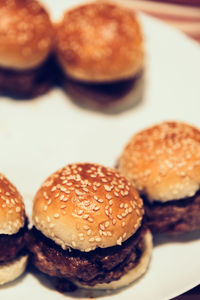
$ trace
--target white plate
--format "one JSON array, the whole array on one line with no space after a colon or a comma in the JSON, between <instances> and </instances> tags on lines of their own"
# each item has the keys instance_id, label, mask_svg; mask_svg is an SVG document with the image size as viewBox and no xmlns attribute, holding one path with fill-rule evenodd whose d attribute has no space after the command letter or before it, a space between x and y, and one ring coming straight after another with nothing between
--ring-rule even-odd
<instances>
[{"instance_id":1,"label":"white plate","mask_svg":"<svg viewBox=\"0 0 200 300\"><path fill-rule=\"evenodd\" d=\"M32 198L35 192L45 178L51 173L60 167L70 162L88 161L113 166L124 145L133 133L144 127L163 120L169 119L184 120L200 127L200 47L177 31L142 14L141 19L146 40L147 56L147 79L144 100L134 108L118 115L107 115L83 109L72 103L61 90L56 89L36 100L30 101L15 101L11 99L0 99L0 160L1 172L5 173L16 185L23 194L29 211ZM154 249L151 263L148 273L140 280L126 289L111 295L105 295L105 299L131 299L154 300L168 299L181 293L200 283L200 240L190 237L184 241L170 241L163 243L159 238ZM70 299L71 295L65 296L51 289L31 274L25 274L21 279L14 283L0 289L1 299L47 299ZM63 5L69 5L70 1L58 1L46 0L56 17L60 14ZM79 294L80 299L84 294Z\"/></svg>"}]
</instances>

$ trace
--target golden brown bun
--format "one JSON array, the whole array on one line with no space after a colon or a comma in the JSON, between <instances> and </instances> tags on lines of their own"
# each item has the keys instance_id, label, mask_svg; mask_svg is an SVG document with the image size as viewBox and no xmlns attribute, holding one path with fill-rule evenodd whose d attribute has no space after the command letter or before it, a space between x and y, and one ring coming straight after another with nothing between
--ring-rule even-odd
<instances>
[{"instance_id":1,"label":"golden brown bun","mask_svg":"<svg viewBox=\"0 0 200 300\"><path fill-rule=\"evenodd\" d=\"M106 82L123 80L134 76L143 68L144 62L144 57L143 40L140 25L133 10L110 2L98 1L100 2L91 3L77 7L65 13L64 18L56 28L57 36L57 52L58 58L63 69L66 74L75 79L88 82Z\"/></svg>"},{"instance_id":2,"label":"golden brown bun","mask_svg":"<svg viewBox=\"0 0 200 300\"><path fill-rule=\"evenodd\" d=\"M3 174L0 174L0 234L7 234L11 235L14 234L19 231L20 228L24 226L25 218L25 210L23 201L22 197L18 191L8 180Z\"/></svg>"},{"instance_id":3,"label":"golden brown bun","mask_svg":"<svg viewBox=\"0 0 200 300\"><path fill-rule=\"evenodd\" d=\"M53 29L48 14L36 0L0 0L0 66L2 67L21 70L26 69L33 68L39 65L43 62L50 52L52 47Z\"/></svg>"},{"instance_id":4,"label":"golden brown bun","mask_svg":"<svg viewBox=\"0 0 200 300\"><path fill-rule=\"evenodd\" d=\"M129 271L118 280L117 281L113 281L107 284L106 283L102 284L96 284L96 285L92 287L83 285L78 282L75 282L77 286L84 288L91 289L104 290L109 289L113 290L114 289L118 289L124 287L128 285L142 276L146 272L149 265L150 260L152 251L153 244L152 243L152 235L151 233L148 229L144 238L145 240L145 249L140 258L139 262L133 269Z\"/></svg>"},{"instance_id":5,"label":"golden brown bun","mask_svg":"<svg viewBox=\"0 0 200 300\"><path fill-rule=\"evenodd\" d=\"M0 285L2 285L4 284L12 281L19 277L25 270L28 260L28 255L23 255L25 256L20 256L20 257L12 261L5 264L0 264Z\"/></svg>"},{"instance_id":6,"label":"golden brown bun","mask_svg":"<svg viewBox=\"0 0 200 300\"><path fill-rule=\"evenodd\" d=\"M143 203L135 189L130 184L125 177L121 176L118 171L95 164L83 163L69 165L59 170L49 177L43 184L35 196L33 210L33 221L37 229L41 231L44 235L53 240L64 249L70 247L84 251L90 251L98 247L103 248L113 246L117 244L119 245L133 234L140 226L143 214Z\"/></svg>"},{"instance_id":7,"label":"golden brown bun","mask_svg":"<svg viewBox=\"0 0 200 300\"><path fill-rule=\"evenodd\" d=\"M140 192L142 194L144 193L150 201L158 200L163 202L193 196L199 188L200 184L200 131L194 127L187 124L173 121L175 122L165 122L142 131L133 136L123 151L119 161L119 168L122 174L131 180L131 181Z\"/></svg>"}]
</instances>

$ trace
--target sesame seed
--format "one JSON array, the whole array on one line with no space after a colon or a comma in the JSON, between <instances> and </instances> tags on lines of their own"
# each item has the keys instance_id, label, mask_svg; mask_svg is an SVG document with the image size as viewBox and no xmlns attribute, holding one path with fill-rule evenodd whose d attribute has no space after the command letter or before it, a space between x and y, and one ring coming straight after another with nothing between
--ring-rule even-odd
<instances>
[{"instance_id":1,"label":"sesame seed","mask_svg":"<svg viewBox=\"0 0 200 300\"><path fill-rule=\"evenodd\" d=\"M90 214L85 214L84 216L83 214L83 219L88 219L89 215Z\"/></svg>"},{"instance_id":2,"label":"sesame seed","mask_svg":"<svg viewBox=\"0 0 200 300\"><path fill-rule=\"evenodd\" d=\"M59 214L57 212L55 215L54 213L54 218L59 218Z\"/></svg>"},{"instance_id":3,"label":"sesame seed","mask_svg":"<svg viewBox=\"0 0 200 300\"><path fill-rule=\"evenodd\" d=\"M66 208L66 205L61 205L60 208L62 209Z\"/></svg>"},{"instance_id":4,"label":"sesame seed","mask_svg":"<svg viewBox=\"0 0 200 300\"><path fill-rule=\"evenodd\" d=\"M140 215L140 211L137 209L135 210L137 215Z\"/></svg>"},{"instance_id":5,"label":"sesame seed","mask_svg":"<svg viewBox=\"0 0 200 300\"><path fill-rule=\"evenodd\" d=\"M64 198L64 195L62 194L60 197L61 202Z\"/></svg>"},{"instance_id":6,"label":"sesame seed","mask_svg":"<svg viewBox=\"0 0 200 300\"><path fill-rule=\"evenodd\" d=\"M104 225L100 224L100 226L101 230L105 230L105 229Z\"/></svg>"},{"instance_id":7,"label":"sesame seed","mask_svg":"<svg viewBox=\"0 0 200 300\"><path fill-rule=\"evenodd\" d=\"M94 211L98 211L100 208L97 206L96 205L93 209Z\"/></svg>"},{"instance_id":8,"label":"sesame seed","mask_svg":"<svg viewBox=\"0 0 200 300\"><path fill-rule=\"evenodd\" d=\"M91 230L90 228L87 232L87 235L90 235L92 231Z\"/></svg>"},{"instance_id":9,"label":"sesame seed","mask_svg":"<svg viewBox=\"0 0 200 300\"><path fill-rule=\"evenodd\" d=\"M89 242L94 242L94 237L93 237L89 239Z\"/></svg>"},{"instance_id":10,"label":"sesame seed","mask_svg":"<svg viewBox=\"0 0 200 300\"><path fill-rule=\"evenodd\" d=\"M73 240L72 242L72 246L75 247L76 245L76 244Z\"/></svg>"},{"instance_id":11,"label":"sesame seed","mask_svg":"<svg viewBox=\"0 0 200 300\"><path fill-rule=\"evenodd\" d=\"M109 200L109 205L112 205L113 203L113 201L111 200Z\"/></svg>"},{"instance_id":12,"label":"sesame seed","mask_svg":"<svg viewBox=\"0 0 200 300\"><path fill-rule=\"evenodd\" d=\"M46 213L47 210L47 206L45 205L43 209Z\"/></svg>"},{"instance_id":13,"label":"sesame seed","mask_svg":"<svg viewBox=\"0 0 200 300\"><path fill-rule=\"evenodd\" d=\"M92 223L94 220L94 219L90 217L89 216L88 221Z\"/></svg>"},{"instance_id":14,"label":"sesame seed","mask_svg":"<svg viewBox=\"0 0 200 300\"><path fill-rule=\"evenodd\" d=\"M82 215L83 214L83 210L79 210L77 213L78 215Z\"/></svg>"},{"instance_id":15,"label":"sesame seed","mask_svg":"<svg viewBox=\"0 0 200 300\"><path fill-rule=\"evenodd\" d=\"M105 225L106 228L109 227L110 222L108 220L107 222L106 220Z\"/></svg>"},{"instance_id":16,"label":"sesame seed","mask_svg":"<svg viewBox=\"0 0 200 300\"><path fill-rule=\"evenodd\" d=\"M127 233L125 232L123 235L123 239L126 237Z\"/></svg>"},{"instance_id":17,"label":"sesame seed","mask_svg":"<svg viewBox=\"0 0 200 300\"><path fill-rule=\"evenodd\" d=\"M86 230L89 229L89 226L85 225L82 227Z\"/></svg>"},{"instance_id":18,"label":"sesame seed","mask_svg":"<svg viewBox=\"0 0 200 300\"><path fill-rule=\"evenodd\" d=\"M106 194L106 199L110 200L111 198L112 200L112 196L108 194Z\"/></svg>"},{"instance_id":19,"label":"sesame seed","mask_svg":"<svg viewBox=\"0 0 200 300\"><path fill-rule=\"evenodd\" d=\"M112 236L112 233L109 231L107 231L107 235L110 236Z\"/></svg>"},{"instance_id":20,"label":"sesame seed","mask_svg":"<svg viewBox=\"0 0 200 300\"><path fill-rule=\"evenodd\" d=\"M121 237L117 240L117 244L120 245L122 244L122 237Z\"/></svg>"},{"instance_id":21,"label":"sesame seed","mask_svg":"<svg viewBox=\"0 0 200 300\"><path fill-rule=\"evenodd\" d=\"M95 238L96 242L100 242L101 240L101 238L99 237L97 237Z\"/></svg>"},{"instance_id":22,"label":"sesame seed","mask_svg":"<svg viewBox=\"0 0 200 300\"><path fill-rule=\"evenodd\" d=\"M97 200L99 203L103 203L103 199L99 199Z\"/></svg>"},{"instance_id":23,"label":"sesame seed","mask_svg":"<svg viewBox=\"0 0 200 300\"><path fill-rule=\"evenodd\" d=\"M125 222L122 222L122 227L125 227Z\"/></svg>"},{"instance_id":24,"label":"sesame seed","mask_svg":"<svg viewBox=\"0 0 200 300\"><path fill-rule=\"evenodd\" d=\"M113 225L117 224L116 223L116 219L113 219L112 222Z\"/></svg>"},{"instance_id":25,"label":"sesame seed","mask_svg":"<svg viewBox=\"0 0 200 300\"><path fill-rule=\"evenodd\" d=\"M121 215L117 215L117 217L120 221L122 218L122 216Z\"/></svg>"},{"instance_id":26,"label":"sesame seed","mask_svg":"<svg viewBox=\"0 0 200 300\"><path fill-rule=\"evenodd\" d=\"M21 211L21 208L20 207L16 207L16 211L17 213Z\"/></svg>"}]
</instances>

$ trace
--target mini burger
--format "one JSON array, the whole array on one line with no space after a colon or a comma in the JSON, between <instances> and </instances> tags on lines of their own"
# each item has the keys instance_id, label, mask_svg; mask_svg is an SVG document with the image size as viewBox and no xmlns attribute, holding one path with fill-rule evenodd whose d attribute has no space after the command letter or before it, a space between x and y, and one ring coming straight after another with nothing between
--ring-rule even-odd
<instances>
[{"instance_id":1,"label":"mini burger","mask_svg":"<svg viewBox=\"0 0 200 300\"><path fill-rule=\"evenodd\" d=\"M115 289L125 286L142 275L148 267L152 244L151 232L143 225L143 203L135 189L126 178L120 175L118 171L95 164L84 163L69 165L57 171L45 181L35 196L33 208L33 219L34 227L30 233L28 242L33 264L41 271L51 276L70 281L80 287L100 289Z\"/></svg>"},{"instance_id":2,"label":"mini burger","mask_svg":"<svg viewBox=\"0 0 200 300\"><path fill-rule=\"evenodd\" d=\"M14 280L21 275L24 271L27 263L28 257L25 245L25 234L27 230L24 205L23 201L21 196L17 190L8 180L4 175L0 174L0 285L7 283Z\"/></svg>"},{"instance_id":3,"label":"mini burger","mask_svg":"<svg viewBox=\"0 0 200 300\"><path fill-rule=\"evenodd\" d=\"M50 72L50 61L48 58L52 50L53 28L48 15L42 6L36 0L1 0L0 3L0 81L0 93L19 98L30 98L42 94L48 90L52 84L52 80Z\"/></svg>"},{"instance_id":4,"label":"mini burger","mask_svg":"<svg viewBox=\"0 0 200 300\"><path fill-rule=\"evenodd\" d=\"M76 7L66 12L62 20L56 27L56 53L61 67L64 73L63 78L67 77L69 79L63 81L64 87L68 93L78 100L80 104L87 106L92 105L97 108L108 110L114 109L118 110L125 106L129 105L135 101L141 89L142 73L144 66L144 55L143 36L141 30L140 24L134 11L125 5L119 5L113 2L99 1L93 1L93 2Z\"/></svg>"},{"instance_id":5,"label":"mini burger","mask_svg":"<svg viewBox=\"0 0 200 300\"><path fill-rule=\"evenodd\" d=\"M144 206L147 224L153 232L164 232L172 234L179 234L195 230L200 228L200 137L200 131L196 128L187 124L178 122L164 122L142 131L134 135L123 151L119 161L119 168L122 174L128 178L139 192L144 201Z\"/></svg>"}]
</instances>

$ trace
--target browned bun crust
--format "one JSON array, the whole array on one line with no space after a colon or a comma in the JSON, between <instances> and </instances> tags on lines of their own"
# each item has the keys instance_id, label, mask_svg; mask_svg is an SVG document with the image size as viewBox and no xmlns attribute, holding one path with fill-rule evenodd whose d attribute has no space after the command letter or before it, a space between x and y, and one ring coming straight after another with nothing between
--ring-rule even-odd
<instances>
[{"instance_id":1,"label":"browned bun crust","mask_svg":"<svg viewBox=\"0 0 200 300\"><path fill-rule=\"evenodd\" d=\"M141 194L145 194L150 202L155 200L164 202L171 200L177 200L192 196L199 190L200 184L200 130L185 123L175 122L164 122L142 131L133 136L123 151L119 161L119 168L122 174L131 180L131 181L140 192Z\"/></svg>"},{"instance_id":2,"label":"browned bun crust","mask_svg":"<svg viewBox=\"0 0 200 300\"><path fill-rule=\"evenodd\" d=\"M25 220L25 210L23 201L22 197L18 191L3 174L0 174L0 234L8 234L10 235L14 234L19 231L20 228L24 226Z\"/></svg>"},{"instance_id":3,"label":"browned bun crust","mask_svg":"<svg viewBox=\"0 0 200 300\"><path fill-rule=\"evenodd\" d=\"M37 229L41 231L44 235L53 240L64 249L70 247L84 251L90 251L98 247L104 248L113 246L117 244L119 245L133 234L140 226L143 215L143 203L138 194L127 179L119 174L117 170L104 167L100 165L87 163L78 163L69 165L59 170L49 177L43 184L35 196L33 210L33 221Z\"/></svg>"},{"instance_id":4,"label":"browned bun crust","mask_svg":"<svg viewBox=\"0 0 200 300\"><path fill-rule=\"evenodd\" d=\"M133 10L116 4L111 2L100 1L79 6L66 12L62 21L56 26L57 38L57 52L58 58L63 69L66 74L75 79L88 82L106 82L123 80L135 76L143 68L144 62L143 40L140 25Z\"/></svg>"},{"instance_id":5,"label":"browned bun crust","mask_svg":"<svg viewBox=\"0 0 200 300\"><path fill-rule=\"evenodd\" d=\"M52 48L53 30L52 24L47 13L41 5L36 0L0 0L0 5L0 66L3 67L15 69L26 69L33 68L41 64L49 54Z\"/></svg>"}]
</instances>

